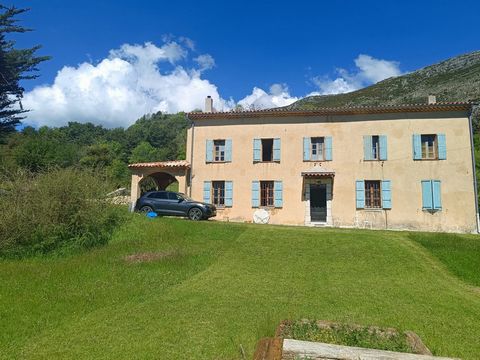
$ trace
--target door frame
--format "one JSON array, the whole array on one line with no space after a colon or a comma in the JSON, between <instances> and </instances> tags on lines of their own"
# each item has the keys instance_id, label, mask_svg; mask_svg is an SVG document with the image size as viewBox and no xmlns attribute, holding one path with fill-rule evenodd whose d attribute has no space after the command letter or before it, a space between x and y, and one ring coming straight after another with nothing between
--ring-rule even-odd
<instances>
[{"instance_id":1,"label":"door frame","mask_svg":"<svg viewBox=\"0 0 480 360\"><path fill-rule=\"evenodd\" d=\"M331 226L333 225L332 216L332 188L333 182L331 178L311 179L313 178L304 178L304 191L305 213L305 225L311 226L318 225L324 225ZM326 201L327 199L326 209L327 213L325 222L312 221L310 211L310 184L322 184L326 185Z\"/></svg>"}]
</instances>

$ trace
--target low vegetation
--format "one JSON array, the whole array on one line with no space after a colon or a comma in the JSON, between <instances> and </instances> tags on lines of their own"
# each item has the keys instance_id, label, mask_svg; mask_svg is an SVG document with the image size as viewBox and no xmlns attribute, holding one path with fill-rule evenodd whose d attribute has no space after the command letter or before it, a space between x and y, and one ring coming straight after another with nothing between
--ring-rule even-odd
<instances>
[{"instance_id":1,"label":"low vegetation","mask_svg":"<svg viewBox=\"0 0 480 360\"><path fill-rule=\"evenodd\" d=\"M67 358L88 359L95 358L234 359L251 358L257 341L264 336L273 336L276 328L285 319L322 319L340 323L415 331L435 355L477 359L480 352L480 293L466 284L435 254L408 233L358 230L321 229L208 222L190 222L186 220L163 218L150 219L139 215L129 215L127 222L115 231L113 237L106 245L65 257L37 257L18 260L0 259L0 316L2 328L0 335L0 358ZM441 243L446 247L454 243L449 234L420 234L424 242ZM458 248L479 241L475 235L457 235ZM479 248L475 246L468 249L480 258Z\"/></svg>"},{"instance_id":2,"label":"low vegetation","mask_svg":"<svg viewBox=\"0 0 480 360\"><path fill-rule=\"evenodd\" d=\"M35 174L25 171L3 174L1 179L2 189L0 196L0 256L15 257L27 256L50 253L54 251L61 252L87 248L106 243L126 211L111 204L105 197L108 188L107 184L92 172L72 169L56 169Z\"/></svg>"},{"instance_id":3,"label":"low vegetation","mask_svg":"<svg viewBox=\"0 0 480 360\"><path fill-rule=\"evenodd\" d=\"M328 324L324 322L313 321L292 321L284 323L280 336L284 338L308 341L319 342L341 345L376 349L401 352L415 352L408 344L406 335L393 329L383 329L376 327L368 327L356 326L348 324Z\"/></svg>"}]
</instances>

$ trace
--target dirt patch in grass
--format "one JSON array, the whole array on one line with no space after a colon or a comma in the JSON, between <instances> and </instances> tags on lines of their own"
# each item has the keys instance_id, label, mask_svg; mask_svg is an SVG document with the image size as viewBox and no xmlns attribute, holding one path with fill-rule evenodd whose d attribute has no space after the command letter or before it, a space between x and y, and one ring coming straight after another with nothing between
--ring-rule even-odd
<instances>
[{"instance_id":1,"label":"dirt patch in grass","mask_svg":"<svg viewBox=\"0 0 480 360\"><path fill-rule=\"evenodd\" d=\"M382 328L374 326L365 326L354 324L343 324L320 320L304 320L294 321L283 321L276 331L276 336L286 338L308 341L320 342L341 345L392 351L431 355L429 349L425 347L420 338L414 333L409 331L405 332L400 332L393 328Z\"/></svg>"},{"instance_id":2,"label":"dirt patch in grass","mask_svg":"<svg viewBox=\"0 0 480 360\"><path fill-rule=\"evenodd\" d=\"M124 257L124 260L128 263L133 263L152 262L160 260L179 257L180 253L177 251L164 251L160 252L148 252L132 254Z\"/></svg>"}]
</instances>

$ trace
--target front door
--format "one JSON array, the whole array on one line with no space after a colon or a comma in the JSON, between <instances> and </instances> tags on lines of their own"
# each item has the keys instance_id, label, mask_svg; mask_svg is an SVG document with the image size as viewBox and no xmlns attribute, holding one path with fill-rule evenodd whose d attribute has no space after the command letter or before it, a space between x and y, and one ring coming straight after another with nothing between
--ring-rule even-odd
<instances>
[{"instance_id":1,"label":"front door","mask_svg":"<svg viewBox=\"0 0 480 360\"><path fill-rule=\"evenodd\" d=\"M326 184L310 184L310 208L311 222L326 222L327 216L327 207Z\"/></svg>"}]
</instances>

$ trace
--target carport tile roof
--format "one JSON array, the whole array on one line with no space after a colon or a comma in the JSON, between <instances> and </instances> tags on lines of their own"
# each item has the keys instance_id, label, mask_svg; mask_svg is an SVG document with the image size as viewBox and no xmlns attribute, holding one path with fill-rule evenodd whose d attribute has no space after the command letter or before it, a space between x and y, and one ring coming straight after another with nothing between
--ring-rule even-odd
<instances>
[{"instance_id":1,"label":"carport tile roof","mask_svg":"<svg viewBox=\"0 0 480 360\"><path fill-rule=\"evenodd\" d=\"M156 162L138 163L130 164L127 166L130 168L190 168L190 164L188 161L184 160L176 160L172 161Z\"/></svg>"}]
</instances>

